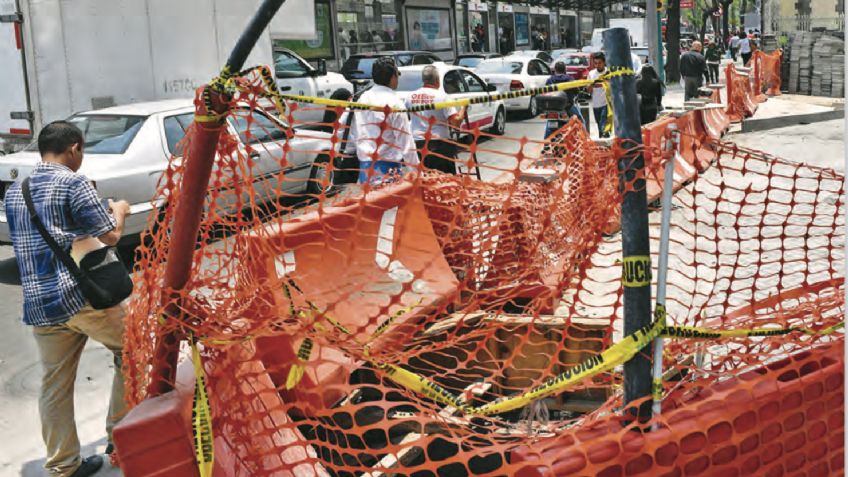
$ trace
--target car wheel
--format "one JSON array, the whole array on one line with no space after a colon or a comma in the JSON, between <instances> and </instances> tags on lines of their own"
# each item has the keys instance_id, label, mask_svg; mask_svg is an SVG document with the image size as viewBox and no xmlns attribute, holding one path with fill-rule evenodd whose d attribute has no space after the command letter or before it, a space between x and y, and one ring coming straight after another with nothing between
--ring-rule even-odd
<instances>
[{"instance_id":1,"label":"car wheel","mask_svg":"<svg viewBox=\"0 0 848 477\"><path fill-rule=\"evenodd\" d=\"M502 106L498 108L498 109L495 115L494 123L490 131L493 134L500 136L505 134L506 115L505 108Z\"/></svg>"},{"instance_id":2,"label":"car wheel","mask_svg":"<svg viewBox=\"0 0 848 477\"><path fill-rule=\"evenodd\" d=\"M530 99L528 107L527 112L530 118L535 118L538 114L538 108L536 98L535 96L531 96Z\"/></svg>"},{"instance_id":3,"label":"car wheel","mask_svg":"<svg viewBox=\"0 0 848 477\"><path fill-rule=\"evenodd\" d=\"M333 190L334 172L329 169L329 161L327 156L319 156L314 162L310 172L310 177L307 183L306 192L312 195L319 195L328 193Z\"/></svg>"}]
</instances>

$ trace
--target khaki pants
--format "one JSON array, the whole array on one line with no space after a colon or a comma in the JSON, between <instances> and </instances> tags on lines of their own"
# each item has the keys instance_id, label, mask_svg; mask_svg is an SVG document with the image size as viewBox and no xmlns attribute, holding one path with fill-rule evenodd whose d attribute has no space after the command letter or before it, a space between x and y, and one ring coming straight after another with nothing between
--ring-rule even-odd
<instances>
[{"instance_id":1,"label":"khaki pants","mask_svg":"<svg viewBox=\"0 0 848 477\"><path fill-rule=\"evenodd\" d=\"M127 405L124 399L124 385L121 370L122 347L125 311L121 305L105 310L95 310L87 305L67 322L60 325L32 327L44 370L39 401L43 440L47 449L47 459L45 465L49 475L65 477L73 473L81 465L80 446L77 434L74 413L74 385L80 356L89 337L101 343L114 353L115 372L112 385L111 398L106 424L108 442L112 443L112 428L127 413Z\"/></svg>"}]
</instances>

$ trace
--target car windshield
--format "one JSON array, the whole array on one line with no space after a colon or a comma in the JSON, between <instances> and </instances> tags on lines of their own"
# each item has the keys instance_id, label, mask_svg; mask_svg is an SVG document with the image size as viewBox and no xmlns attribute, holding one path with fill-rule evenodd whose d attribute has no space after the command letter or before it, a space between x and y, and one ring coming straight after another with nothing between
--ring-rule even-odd
<instances>
[{"instance_id":1,"label":"car windshield","mask_svg":"<svg viewBox=\"0 0 848 477\"><path fill-rule=\"evenodd\" d=\"M400 91L413 91L423 87L423 83L421 71L404 71L399 78L397 90Z\"/></svg>"},{"instance_id":2,"label":"car windshield","mask_svg":"<svg viewBox=\"0 0 848 477\"><path fill-rule=\"evenodd\" d=\"M566 66L589 66L588 56L571 56L564 58L564 62Z\"/></svg>"},{"instance_id":3,"label":"car windshield","mask_svg":"<svg viewBox=\"0 0 848 477\"><path fill-rule=\"evenodd\" d=\"M479 74L520 74L523 67L523 62L517 62L501 61L495 60L497 61L484 61L479 64L475 71Z\"/></svg>"},{"instance_id":4,"label":"car windshield","mask_svg":"<svg viewBox=\"0 0 848 477\"><path fill-rule=\"evenodd\" d=\"M84 154L123 154L127 149L146 119L142 116L118 115L75 115L67 120L79 128L83 133L85 141ZM29 145L25 150L29 151L38 151L37 141Z\"/></svg>"},{"instance_id":5,"label":"car windshield","mask_svg":"<svg viewBox=\"0 0 848 477\"><path fill-rule=\"evenodd\" d=\"M555 58L557 58L564 55L570 53L572 53L576 50L572 49L556 49L551 52L551 56Z\"/></svg>"},{"instance_id":6,"label":"car windshield","mask_svg":"<svg viewBox=\"0 0 848 477\"><path fill-rule=\"evenodd\" d=\"M470 68L474 68L478 66L484 59L477 57L465 57L458 59L458 65Z\"/></svg>"}]
</instances>

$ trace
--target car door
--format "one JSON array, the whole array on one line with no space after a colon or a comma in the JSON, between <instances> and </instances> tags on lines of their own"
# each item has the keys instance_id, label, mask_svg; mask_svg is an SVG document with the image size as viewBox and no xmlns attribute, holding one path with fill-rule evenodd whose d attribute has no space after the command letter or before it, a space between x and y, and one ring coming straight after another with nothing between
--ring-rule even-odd
<instances>
[{"instance_id":1,"label":"car door","mask_svg":"<svg viewBox=\"0 0 848 477\"><path fill-rule=\"evenodd\" d=\"M528 62L528 74L530 78L530 83L532 87L537 87L544 86L547 80L551 75L550 68L542 61L538 59L533 59Z\"/></svg>"},{"instance_id":2,"label":"car door","mask_svg":"<svg viewBox=\"0 0 848 477\"><path fill-rule=\"evenodd\" d=\"M285 50L274 50L274 57L275 73L279 89L285 94L291 94L304 96L319 97L324 96L324 92L320 89L315 77L312 73L312 67L298 57ZM323 117L323 111L319 108L299 108L294 114L295 124L306 122L320 122Z\"/></svg>"},{"instance_id":3,"label":"car door","mask_svg":"<svg viewBox=\"0 0 848 477\"><path fill-rule=\"evenodd\" d=\"M469 105L468 111L469 125L472 128L476 127L481 128L489 127L494 120L493 103L487 102L488 103L475 104ZM476 98L488 96L487 85L483 80L470 71L463 70L459 70L462 78L466 85L468 93L465 95L470 98Z\"/></svg>"},{"instance_id":4,"label":"car door","mask_svg":"<svg viewBox=\"0 0 848 477\"><path fill-rule=\"evenodd\" d=\"M242 147L250 150L249 156L253 161L254 189L262 201L275 200L280 191L292 192L302 190L305 181L308 177L311 162L307 152L293 147L285 153L285 161L283 161L284 147L294 134L293 130L259 110L249 111L252 120L248 122L248 109L238 109L235 114L230 115L229 120L231 132L236 134Z\"/></svg>"},{"instance_id":5,"label":"car door","mask_svg":"<svg viewBox=\"0 0 848 477\"><path fill-rule=\"evenodd\" d=\"M457 69L453 69L446 72L442 80L442 88L447 95L450 96L450 100L460 99L469 97L467 86L460 73L462 71ZM471 111L469 107L468 113L469 123L471 119ZM461 128L466 128L466 122L463 121Z\"/></svg>"}]
</instances>

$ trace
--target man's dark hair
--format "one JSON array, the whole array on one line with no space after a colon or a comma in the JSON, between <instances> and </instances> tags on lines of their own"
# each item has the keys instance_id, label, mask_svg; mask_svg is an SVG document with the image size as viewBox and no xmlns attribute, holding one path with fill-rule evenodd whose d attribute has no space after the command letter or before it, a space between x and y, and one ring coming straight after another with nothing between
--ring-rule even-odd
<instances>
[{"instance_id":1,"label":"man's dark hair","mask_svg":"<svg viewBox=\"0 0 848 477\"><path fill-rule=\"evenodd\" d=\"M375 84L385 86L389 86L391 79L398 71L393 58L386 56L378 58L373 64L372 69L372 78Z\"/></svg>"},{"instance_id":2,"label":"man's dark hair","mask_svg":"<svg viewBox=\"0 0 848 477\"><path fill-rule=\"evenodd\" d=\"M603 60L605 63L605 54L602 52L596 52L598 53L594 53L592 57L593 60L598 59Z\"/></svg>"},{"instance_id":3,"label":"man's dark hair","mask_svg":"<svg viewBox=\"0 0 848 477\"><path fill-rule=\"evenodd\" d=\"M561 61L557 61L554 66L554 69L557 74L563 74L566 72L566 68L565 63Z\"/></svg>"},{"instance_id":4,"label":"man's dark hair","mask_svg":"<svg viewBox=\"0 0 848 477\"><path fill-rule=\"evenodd\" d=\"M62 120L52 122L45 126L38 135L38 145L39 153L43 156L48 153L59 154L63 154L71 145L78 144L81 150L84 144L83 133L78 127L67 121Z\"/></svg>"}]
</instances>

